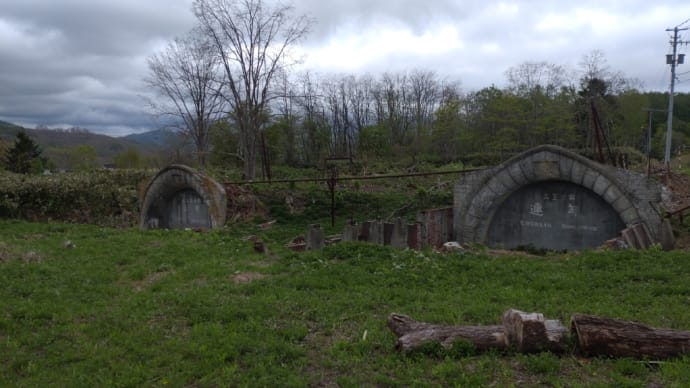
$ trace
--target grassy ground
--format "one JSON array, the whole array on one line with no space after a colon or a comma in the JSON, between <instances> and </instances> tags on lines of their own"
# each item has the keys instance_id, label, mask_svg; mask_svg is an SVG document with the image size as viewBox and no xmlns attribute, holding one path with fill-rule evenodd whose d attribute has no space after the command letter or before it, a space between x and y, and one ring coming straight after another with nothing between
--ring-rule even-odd
<instances>
[{"instance_id":1,"label":"grassy ground","mask_svg":"<svg viewBox=\"0 0 690 388\"><path fill-rule=\"evenodd\" d=\"M655 363L623 359L585 358L573 352L559 357L549 354L526 355L492 352L479 354L431 349L408 355L394 351L395 338L385 325L388 314L396 311L427 322L474 325L498 323L501 312L509 308L543 312L547 317L567 320L572 313L579 312L636 320L656 326L690 330L690 259L687 253L649 251L595 252L540 257L510 256L495 257L486 253L441 255L430 252L405 251L356 243L340 244L318 252L296 254L282 248L298 228L279 225L265 232L249 224L212 232L119 230L80 225L42 224L1 220L0 231L0 386L489 386L690 386L690 357ZM257 233L273 252L268 255L253 253L252 243L241 238Z\"/></svg>"}]
</instances>

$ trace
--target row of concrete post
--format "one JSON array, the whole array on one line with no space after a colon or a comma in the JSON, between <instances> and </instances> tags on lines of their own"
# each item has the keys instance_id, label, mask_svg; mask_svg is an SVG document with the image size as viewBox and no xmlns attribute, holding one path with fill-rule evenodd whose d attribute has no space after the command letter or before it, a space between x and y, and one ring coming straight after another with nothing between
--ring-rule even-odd
<instances>
[{"instance_id":1,"label":"row of concrete post","mask_svg":"<svg viewBox=\"0 0 690 388\"><path fill-rule=\"evenodd\" d=\"M453 215L452 208L441 208L418 212L415 223L408 223L404 218L397 218L388 223L381 220L370 220L359 224L353 221L347 222L344 227L342 235L342 241L363 241L375 244L388 245L398 248L422 249L428 246L440 248L444 243L453 239ZM309 228L306 240L306 250L321 249L325 244L324 233L319 224L312 224Z\"/></svg>"}]
</instances>

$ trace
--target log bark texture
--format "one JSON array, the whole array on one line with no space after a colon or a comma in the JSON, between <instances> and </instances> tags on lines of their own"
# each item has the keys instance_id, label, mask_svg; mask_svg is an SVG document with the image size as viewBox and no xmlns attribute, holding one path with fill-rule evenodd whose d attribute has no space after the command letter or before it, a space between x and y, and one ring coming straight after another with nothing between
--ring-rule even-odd
<instances>
[{"instance_id":1,"label":"log bark texture","mask_svg":"<svg viewBox=\"0 0 690 388\"><path fill-rule=\"evenodd\" d=\"M505 332L508 345L517 351L523 353L530 353L544 351L551 351L557 353L564 352L566 345L566 338L568 334L567 328L558 320L545 320L543 314L539 313L527 313L517 310L509 309L502 316L502 321Z\"/></svg>"},{"instance_id":2,"label":"log bark texture","mask_svg":"<svg viewBox=\"0 0 690 388\"><path fill-rule=\"evenodd\" d=\"M432 342L437 342L447 348L451 347L454 342L462 340L472 343L475 348L479 350L484 350L492 348L502 349L506 347L506 343L503 326L451 326L431 324L417 321L407 316L398 314L390 314L388 321L388 326L398 338L396 345L396 349L403 351L409 351L424 344Z\"/></svg>"},{"instance_id":3,"label":"log bark texture","mask_svg":"<svg viewBox=\"0 0 690 388\"><path fill-rule=\"evenodd\" d=\"M635 322L583 314L574 314L571 319L571 333L576 333L579 349L587 355L602 355L618 357L625 357L663 359L685 354L690 354L690 331L654 328Z\"/></svg>"},{"instance_id":4,"label":"log bark texture","mask_svg":"<svg viewBox=\"0 0 690 388\"><path fill-rule=\"evenodd\" d=\"M541 351L564 352L569 334L577 336L578 350L585 355L594 356L629 357L655 359L664 359L686 354L690 354L690 331L656 328L635 322L583 314L576 314L571 317L570 332L557 320L546 320L541 313L527 313L512 309L505 312L502 317L502 325L486 326L449 326L419 322L405 315L391 314L388 320L388 326L398 338L396 348L401 351L408 351L430 342L437 342L446 348L451 347L455 341L462 340L472 343L477 350L514 348L517 352L528 353Z\"/></svg>"}]
</instances>

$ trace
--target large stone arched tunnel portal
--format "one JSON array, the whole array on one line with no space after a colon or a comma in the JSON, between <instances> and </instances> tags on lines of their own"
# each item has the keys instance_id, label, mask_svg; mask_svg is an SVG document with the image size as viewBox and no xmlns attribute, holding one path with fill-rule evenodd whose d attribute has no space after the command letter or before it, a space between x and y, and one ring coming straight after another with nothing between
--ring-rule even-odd
<instances>
[{"instance_id":1,"label":"large stone arched tunnel portal","mask_svg":"<svg viewBox=\"0 0 690 388\"><path fill-rule=\"evenodd\" d=\"M661 216L658 206L661 201L661 184L643 175L626 170L602 165L557 146L545 145L528 150L493 168L468 174L461 179L455 187L453 212L454 232L456 240L462 243L477 243L499 248L513 248L531 245L535 247L558 250L578 250L597 247L607 240L619 235L624 228L640 225L648 232L652 241L660 242L663 236L668 236L667 224Z\"/></svg>"}]
</instances>

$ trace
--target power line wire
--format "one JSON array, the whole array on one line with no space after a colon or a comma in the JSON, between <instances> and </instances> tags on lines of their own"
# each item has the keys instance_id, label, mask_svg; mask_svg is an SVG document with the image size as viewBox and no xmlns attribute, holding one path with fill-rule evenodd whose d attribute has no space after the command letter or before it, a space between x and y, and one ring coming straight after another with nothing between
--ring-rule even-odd
<instances>
[{"instance_id":1,"label":"power line wire","mask_svg":"<svg viewBox=\"0 0 690 388\"><path fill-rule=\"evenodd\" d=\"M669 71L668 67L665 67L663 74L658 83L659 86L660 84L660 89L662 90L666 88L668 86L667 82L668 76L668 71Z\"/></svg>"}]
</instances>

